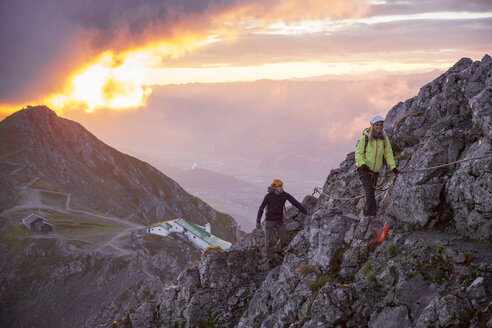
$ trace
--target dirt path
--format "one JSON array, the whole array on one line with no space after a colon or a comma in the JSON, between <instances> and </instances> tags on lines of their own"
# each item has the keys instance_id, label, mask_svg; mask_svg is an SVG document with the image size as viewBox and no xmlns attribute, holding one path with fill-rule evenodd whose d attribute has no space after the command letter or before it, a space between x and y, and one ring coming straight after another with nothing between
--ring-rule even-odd
<instances>
[{"instance_id":1,"label":"dirt path","mask_svg":"<svg viewBox=\"0 0 492 328\"><path fill-rule=\"evenodd\" d=\"M81 210L77 210L70 207L71 194L63 192L54 191L29 187L33 183L39 178L37 177L27 184L24 188L34 192L31 196L31 199L28 200L21 205L15 208L39 208L56 210L60 210L60 208L55 208L51 206L46 205L42 203L41 198L40 192L44 192L62 195L66 196L65 206L64 210L68 212L82 214L116 222L129 226L133 228L142 228L145 226L127 221L117 217L109 216L102 215L87 211Z\"/></svg>"},{"instance_id":2,"label":"dirt path","mask_svg":"<svg viewBox=\"0 0 492 328\"><path fill-rule=\"evenodd\" d=\"M29 187L39 178L35 178L27 184L24 188L29 193L25 193L27 199L20 205L14 208L29 208L46 209L64 212L65 213L74 213L86 215L90 217L95 217L110 221L129 227L122 231L113 233L105 233L110 239L102 245L92 249L103 252L109 252L116 255L126 255L136 253L132 250L123 248L117 245L116 241L129 235L131 231L144 228L146 226L127 221L121 218L94 213L87 211L74 209L70 207L71 195L70 193L40 189ZM58 207L50 206L43 203L41 192L56 194L66 196L65 204ZM52 235L42 237L51 237L62 238L61 235L54 234ZM64 239L76 240L78 238L68 238L63 236ZM81 241L90 242L82 238Z\"/></svg>"},{"instance_id":3,"label":"dirt path","mask_svg":"<svg viewBox=\"0 0 492 328\"><path fill-rule=\"evenodd\" d=\"M101 215L96 214L91 212L81 210L77 210L70 208L70 204L71 194L66 194L67 198L65 206L66 210L71 212L83 214L93 216L107 220L109 220L117 222L123 224L128 225L134 228L142 228L145 226L138 224L127 221L125 221L121 219L116 217L112 217Z\"/></svg>"},{"instance_id":4,"label":"dirt path","mask_svg":"<svg viewBox=\"0 0 492 328\"><path fill-rule=\"evenodd\" d=\"M107 248L110 247L114 249L120 253L117 255L122 255L131 254L135 253L135 251L123 248L118 246L114 244L115 241L131 234L131 231L138 230L135 228L129 228L125 230L120 232L115 235L108 241L95 249L95 250L99 250L102 251Z\"/></svg>"}]
</instances>

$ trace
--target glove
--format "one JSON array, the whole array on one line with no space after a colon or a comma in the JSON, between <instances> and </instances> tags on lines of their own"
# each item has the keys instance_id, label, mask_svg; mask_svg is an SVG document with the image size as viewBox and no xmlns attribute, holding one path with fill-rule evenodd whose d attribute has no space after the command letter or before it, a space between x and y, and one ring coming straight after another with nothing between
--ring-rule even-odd
<instances>
[{"instance_id":1,"label":"glove","mask_svg":"<svg viewBox=\"0 0 492 328\"><path fill-rule=\"evenodd\" d=\"M257 223L256 226L257 229L261 229L261 224L259 223Z\"/></svg>"},{"instance_id":2,"label":"glove","mask_svg":"<svg viewBox=\"0 0 492 328\"><path fill-rule=\"evenodd\" d=\"M400 173L400 171L396 168L395 168L392 170L395 176L398 176Z\"/></svg>"}]
</instances>

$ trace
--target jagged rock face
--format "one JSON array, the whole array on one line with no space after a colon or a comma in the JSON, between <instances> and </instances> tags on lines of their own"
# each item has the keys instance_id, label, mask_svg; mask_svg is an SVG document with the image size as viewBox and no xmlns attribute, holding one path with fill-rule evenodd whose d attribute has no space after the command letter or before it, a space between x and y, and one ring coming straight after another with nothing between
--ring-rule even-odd
<instances>
[{"instance_id":1,"label":"jagged rock face","mask_svg":"<svg viewBox=\"0 0 492 328\"><path fill-rule=\"evenodd\" d=\"M342 214L339 210L318 209L309 218L292 211L285 221L304 221L304 228L290 232L292 239L284 251L285 255L281 264L273 267L263 261L261 245L251 246L262 238L260 230L247 235L241 247L235 246L231 250L206 254L198 265L183 272L176 285L163 290L155 304L144 304L128 317L129 327L161 326L174 327L355 327L434 327L479 326L492 319L490 299L492 276L492 259L489 245L463 241L455 235L438 231L404 232L404 226L393 223L388 237L390 241L368 248L373 236L369 222L357 220L355 216ZM116 326L124 326L121 321Z\"/></svg>"},{"instance_id":2,"label":"jagged rock face","mask_svg":"<svg viewBox=\"0 0 492 328\"><path fill-rule=\"evenodd\" d=\"M118 151L100 141L78 123L58 117L53 111L44 106L28 108L15 113L0 122L0 137L2 144L0 151L0 177L10 182L14 187L0 190L0 209L4 209L13 205L15 199L14 195L20 196L22 186L35 179L40 179L52 189L69 193L80 198L90 207L103 213L109 212L115 216L146 225L167 219L169 220L181 217L198 224L210 223L214 234L229 241L235 241L235 232L230 227L235 225L235 221L229 215L217 212L199 199L187 193L175 182L148 164ZM11 174L19 168L24 174Z\"/></svg>"},{"instance_id":3,"label":"jagged rock face","mask_svg":"<svg viewBox=\"0 0 492 328\"><path fill-rule=\"evenodd\" d=\"M490 92L492 85L492 59L486 55L481 62L472 62L468 59L461 60L447 72L434 81L423 87L411 106L408 106L403 118L393 124L391 131L393 141L404 155L411 156L409 168L426 168L467 158L478 157L492 153L492 135L490 127L492 112L492 100ZM492 239L492 183L491 156L450 166L419 172L404 174L394 184L383 207L387 214L393 216L402 221L422 226L435 224L439 221L452 221L463 234L469 237L488 240ZM392 110L387 116L392 119Z\"/></svg>"},{"instance_id":4,"label":"jagged rock face","mask_svg":"<svg viewBox=\"0 0 492 328\"><path fill-rule=\"evenodd\" d=\"M492 112L492 59L487 55L479 62L473 62L469 59L462 59L448 71L432 82L424 86L416 97L400 103L390 110L385 120L386 130L390 138L398 167L407 171L432 167L468 158L484 156L492 153L492 132L491 128ZM492 240L492 183L491 156L480 159L428 170L402 173L391 185L386 195L380 192L381 213L391 216L396 220L419 228L444 223L451 223L464 235L471 238L487 240ZM332 171L326 181L320 206L339 206L350 211L354 206L361 211L363 203L363 198L339 201L328 197L348 198L363 194L354 170L353 152L337 169ZM390 178L392 173L382 169L380 183Z\"/></svg>"},{"instance_id":5,"label":"jagged rock face","mask_svg":"<svg viewBox=\"0 0 492 328\"><path fill-rule=\"evenodd\" d=\"M354 154L350 153L339 168L330 172L320 198L303 201L311 214L307 216L299 215L295 209L289 211L284 223L290 228L289 244L284 248L282 264L276 265L265 264L262 256L263 234L258 230L246 235L228 251L206 255L198 266L182 274L177 285L163 290L156 306L142 305L129 320L130 327L145 327L140 323L151 319L155 326L178 327L304 327L492 327L492 257L490 239L491 175L489 158L430 170L404 173L391 185L382 201L382 216L373 222L355 215L362 209L361 188L354 171ZM482 107L490 105L490 85L490 57L486 56L480 63L464 59L435 81L422 88L418 96L394 107L388 115L388 133L393 143L399 166L411 169L432 166L490 152L490 109ZM383 222L390 227L386 239L382 238ZM474 119L475 115L483 116L483 124ZM467 102L474 98L472 107ZM116 326L124 326L121 320Z\"/></svg>"}]
</instances>

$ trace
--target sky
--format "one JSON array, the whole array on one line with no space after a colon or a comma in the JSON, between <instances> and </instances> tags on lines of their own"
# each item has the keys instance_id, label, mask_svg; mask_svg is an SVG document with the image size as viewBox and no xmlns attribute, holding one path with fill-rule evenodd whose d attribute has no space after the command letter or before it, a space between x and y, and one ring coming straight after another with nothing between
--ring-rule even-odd
<instances>
[{"instance_id":1,"label":"sky","mask_svg":"<svg viewBox=\"0 0 492 328\"><path fill-rule=\"evenodd\" d=\"M299 199L312 191L314 186L322 186L331 169L336 168L352 149L373 114L384 115L396 104L416 95L421 87L436 78L464 56L478 61L486 54L492 55L492 1L486 0L97 0L0 0L0 119L29 105L47 105L63 117L77 121L107 144L148 162L164 172L167 165L182 168L200 167L235 176L258 186L266 186L273 177L282 178L288 191ZM255 210L263 194L248 195L232 190L204 200L227 205L219 210L245 210L236 214L254 223Z\"/></svg>"},{"instance_id":2,"label":"sky","mask_svg":"<svg viewBox=\"0 0 492 328\"><path fill-rule=\"evenodd\" d=\"M60 113L67 110L82 110L91 112L106 108L117 110L144 108L155 87L173 84L226 82L302 78L313 76L358 74L381 70L392 72L419 72L447 68L464 56L479 60L492 49L492 2L485 0L409 0L395 1L373 0L107 0L1 0L0 8L0 113L6 115L28 104L46 104Z\"/></svg>"}]
</instances>

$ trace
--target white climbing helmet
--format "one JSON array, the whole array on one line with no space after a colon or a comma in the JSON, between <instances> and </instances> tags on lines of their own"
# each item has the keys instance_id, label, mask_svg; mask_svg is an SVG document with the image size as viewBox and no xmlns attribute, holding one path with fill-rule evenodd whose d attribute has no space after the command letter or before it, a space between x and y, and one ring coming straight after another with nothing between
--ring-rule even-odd
<instances>
[{"instance_id":1,"label":"white climbing helmet","mask_svg":"<svg viewBox=\"0 0 492 328\"><path fill-rule=\"evenodd\" d=\"M384 123L384 118L380 115L377 115L373 116L370 122L371 124L375 124L375 123L383 121Z\"/></svg>"}]
</instances>

